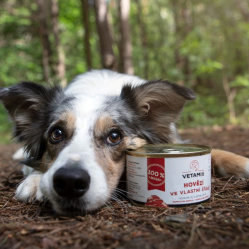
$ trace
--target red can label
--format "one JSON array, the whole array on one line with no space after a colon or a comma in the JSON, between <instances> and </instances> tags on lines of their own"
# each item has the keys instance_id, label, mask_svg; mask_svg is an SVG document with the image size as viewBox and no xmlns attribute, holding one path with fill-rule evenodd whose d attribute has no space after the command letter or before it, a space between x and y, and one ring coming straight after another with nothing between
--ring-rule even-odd
<instances>
[{"instance_id":1,"label":"red can label","mask_svg":"<svg viewBox=\"0 0 249 249\"><path fill-rule=\"evenodd\" d=\"M147 172L148 186L148 190L156 190L165 191L165 162L164 158L147 158Z\"/></svg>"}]
</instances>

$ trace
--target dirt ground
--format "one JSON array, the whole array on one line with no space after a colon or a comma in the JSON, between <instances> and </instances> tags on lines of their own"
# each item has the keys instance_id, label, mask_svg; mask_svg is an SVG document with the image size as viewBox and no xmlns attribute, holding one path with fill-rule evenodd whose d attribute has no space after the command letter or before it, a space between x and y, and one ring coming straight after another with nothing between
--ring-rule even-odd
<instances>
[{"instance_id":1,"label":"dirt ground","mask_svg":"<svg viewBox=\"0 0 249 249\"><path fill-rule=\"evenodd\" d=\"M15 187L22 178L16 170L20 169L20 165L10 159L13 152L18 147L14 146L0 145L0 249L41 248L115 248L123 249L128 248L207 248L249 248L249 180L224 179L212 176L212 197L207 201L197 205L163 208L155 208L133 205L125 200L118 202L111 201L104 207L97 212L83 216L71 217L63 217L55 215L49 205L36 203L28 204L19 203L13 198ZM190 138L192 143L209 145L215 148L225 149L249 157L249 129L229 127L224 128L215 127L213 128L192 129L181 131L183 139Z\"/></svg>"}]
</instances>

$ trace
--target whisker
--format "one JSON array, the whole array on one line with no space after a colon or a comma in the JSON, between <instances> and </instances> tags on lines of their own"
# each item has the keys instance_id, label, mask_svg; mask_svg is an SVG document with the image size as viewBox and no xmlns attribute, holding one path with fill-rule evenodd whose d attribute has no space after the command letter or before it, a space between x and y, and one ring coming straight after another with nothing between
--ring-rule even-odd
<instances>
[{"instance_id":1,"label":"whisker","mask_svg":"<svg viewBox=\"0 0 249 249\"><path fill-rule=\"evenodd\" d=\"M123 194L129 194L129 192L125 190L118 188L117 187L115 191L120 193Z\"/></svg>"},{"instance_id":2,"label":"whisker","mask_svg":"<svg viewBox=\"0 0 249 249\"><path fill-rule=\"evenodd\" d=\"M129 192L118 188L116 190L116 194L120 195L120 193L122 197L126 199L125 200L129 201L131 203L135 201L133 200L128 196Z\"/></svg>"},{"instance_id":3,"label":"whisker","mask_svg":"<svg viewBox=\"0 0 249 249\"><path fill-rule=\"evenodd\" d=\"M116 195L112 194L111 196L111 200L112 200L118 203L119 207L120 206L123 211L123 213L126 213L127 215L128 211L126 203L123 202L125 201L120 200Z\"/></svg>"}]
</instances>

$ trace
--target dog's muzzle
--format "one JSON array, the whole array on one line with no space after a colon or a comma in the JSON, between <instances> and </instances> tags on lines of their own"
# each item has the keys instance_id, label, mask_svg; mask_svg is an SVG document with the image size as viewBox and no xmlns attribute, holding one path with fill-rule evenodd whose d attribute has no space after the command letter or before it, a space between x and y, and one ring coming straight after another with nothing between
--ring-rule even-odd
<instances>
[{"instance_id":1,"label":"dog's muzzle","mask_svg":"<svg viewBox=\"0 0 249 249\"><path fill-rule=\"evenodd\" d=\"M91 178L87 171L78 167L66 167L66 166L61 168L56 171L53 177L53 185L54 189L59 196L64 198L68 198L70 199L82 197L87 191L89 188Z\"/></svg>"}]
</instances>

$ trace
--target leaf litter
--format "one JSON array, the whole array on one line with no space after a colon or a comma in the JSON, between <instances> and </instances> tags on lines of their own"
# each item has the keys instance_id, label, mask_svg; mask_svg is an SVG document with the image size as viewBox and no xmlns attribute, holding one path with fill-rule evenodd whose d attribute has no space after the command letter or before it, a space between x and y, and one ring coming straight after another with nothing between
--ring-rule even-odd
<instances>
[{"instance_id":1,"label":"leaf litter","mask_svg":"<svg viewBox=\"0 0 249 249\"><path fill-rule=\"evenodd\" d=\"M0 249L19 248L71 248L117 248L121 249L130 248L211 248L249 248L249 180L237 180L232 177L228 178L220 178L212 175L212 196L208 201L197 204L177 207L159 208L148 207L141 205L135 205L127 200L111 201L98 211L83 216L69 217L56 215L48 203L37 203L25 204L14 200L14 192L22 177L20 172L21 166L10 159L13 152L17 149L17 145L0 145ZM187 129L180 132L183 139L191 139L191 143L203 144L237 153L249 157L249 129L234 127L215 127L213 128Z\"/></svg>"}]
</instances>

